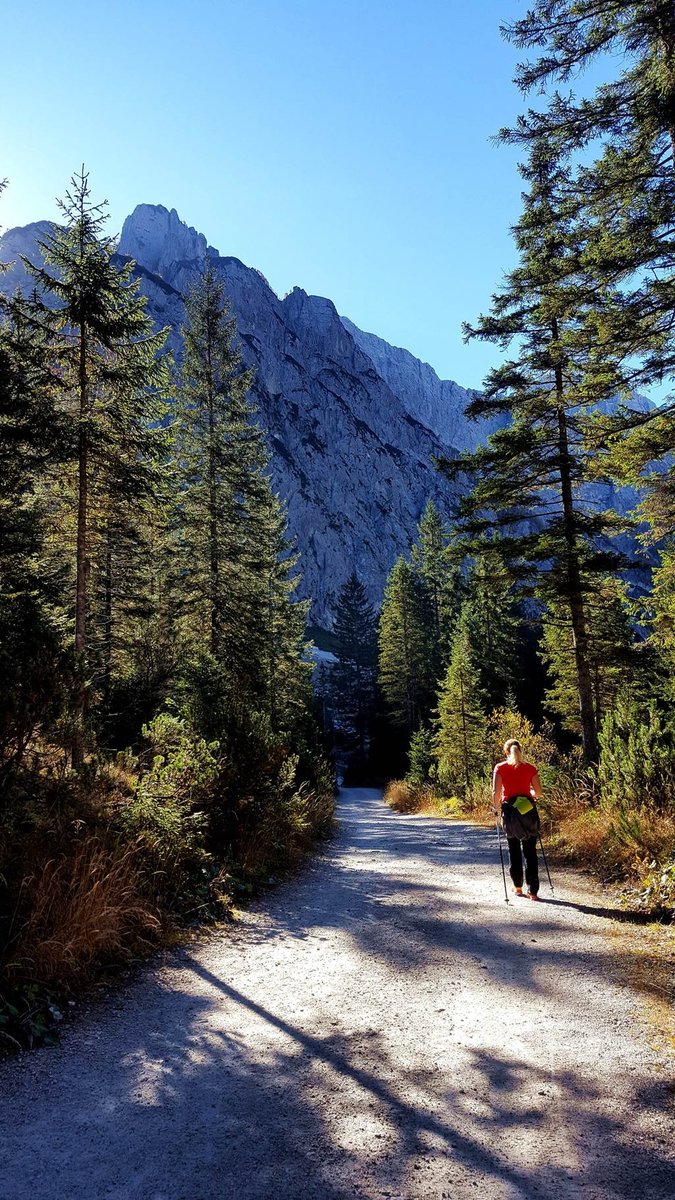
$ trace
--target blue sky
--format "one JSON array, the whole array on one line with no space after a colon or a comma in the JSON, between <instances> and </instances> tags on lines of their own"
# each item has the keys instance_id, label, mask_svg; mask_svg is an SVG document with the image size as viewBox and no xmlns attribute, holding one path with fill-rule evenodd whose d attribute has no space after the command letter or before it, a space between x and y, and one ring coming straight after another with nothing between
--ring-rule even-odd
<instances>
[{"instance_id":1,"label":"blue sky","mask_svg":"<svg viewBox=\"0 0 675 1200\"><path fill-rule=\"evenodd\" d=\"M54 197L63 193L73 170L86 163L95 196L109 199L112 232L138 202L163 203L203 232L218 249L260 269L281 295L295 285L331 298L353 321L428 360L442 376L476 387L495 358L492 348L462 344L460 324L488 306L490 294L513 259L508 226L518 216L520 189L515 153L489 145L490 136L517 113L523 102L511 81L517 53L499 37L499 22L520 16L527 5L516 0L201 0L178 4L170 0L114 0L104 5L72 0L55 16L54 5L38 0L4 7L2 26L0 177L10 179L0 205L3 228L57 215Z\"/></svg>"}]
</instances>

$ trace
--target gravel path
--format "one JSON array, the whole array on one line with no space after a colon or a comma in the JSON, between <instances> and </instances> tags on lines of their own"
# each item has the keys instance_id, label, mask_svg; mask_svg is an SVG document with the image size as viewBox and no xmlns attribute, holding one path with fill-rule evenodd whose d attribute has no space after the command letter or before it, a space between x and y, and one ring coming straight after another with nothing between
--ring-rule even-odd
<instances>
[{"instance_id":1,"label":"gravel path","mask_svg":"<svg viewBox=\"0 0 675 1200\"><path fill-rule=\"evenodd\" d=\"M555 903L504 902L494 836L479 826L391 814L375 790L342 791L340 831L326 854L314 858L297 877L256 903L234 927L146 967L133 984L110 997L66 1031L61 1046L0 1065L0 1197L4 1200L336 1200L348 1197L528 1199L569 1197L671 1200L675 1193L673 1089L662 1053L650 1048L639 997L628 982L609 917L592 897L562 887Z\"/></svg>"}]
</instances>

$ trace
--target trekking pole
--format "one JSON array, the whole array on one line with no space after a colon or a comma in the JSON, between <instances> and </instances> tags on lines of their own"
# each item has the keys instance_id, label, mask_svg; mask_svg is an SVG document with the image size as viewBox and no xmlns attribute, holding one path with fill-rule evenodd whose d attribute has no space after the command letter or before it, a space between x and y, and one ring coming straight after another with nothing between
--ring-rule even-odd
<instances>
[{"instance_id":1,"label":"trekking pole","mask_svg":"<svg viewBox=\"0 0 675 1200\"><path fill-rule=\"evenodd\" d=\"M541 851L547 874L549 883L551 890L552 894L554 893L554 889L545 853L541 836L541 832L539 830L539 839Z\"/></svg>"},{"instance_id":2,"label":"trekking pole","mask_svg":"<svg viewBox=\"0 0 675 1200\"><path fill-rule=\"evenodd\" d=\"M510 904L506 881L504 859L502 845L501 832L499 824L499 816L496 809L495 810L496 824L502 872L505 896L505 902Z\"/></svg>"}]
</instances>

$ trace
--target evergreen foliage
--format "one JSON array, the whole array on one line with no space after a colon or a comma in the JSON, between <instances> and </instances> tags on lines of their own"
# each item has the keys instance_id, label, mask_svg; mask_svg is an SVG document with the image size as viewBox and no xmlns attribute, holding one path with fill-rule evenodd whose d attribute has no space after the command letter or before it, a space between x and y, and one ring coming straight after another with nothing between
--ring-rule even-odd
<instances>
[{"instance_id":1,"label":"evergreen foliage","mask_svg":"<svg viewBox=\"0 0 675 1200\"><path fill-rule=\"evenodd\" d=\"M402 556L393 566L385 588L379 626L379 683L393 722L405 729L410 737L430 711L433 698L433 663L430 659L429 650L430 613L428 595L419 577Z\"/></svg>"},{"instance_id":2,"label":"evergreen foliage","mask_svg":"<svg viewBox=\"0 0 675 1200\"><path fill-rule=\"evenodd\" d=\"M519 67L516 81L524 93L548 91L548 104L526 112L512 129L502 130L502 140L520 144L547 142L576 163L582 150L582 166L570 175L570 190L587 225L584 259L599 288L612 288L612 303L595 307L586 318L595 366L627 401L613 418L598 414L591 442L620 481L650 483L643 509L658 539L675 528L675 492L670 455L675 438L675 407L669 402L643 413L630 402L630 389L673 377L675 354L672 319L675 280L672 268L675 247L672 217L675 205L675 10L664 0L601 0L586 7L571 0L538 0L523 18L505 27L504 33L515 45L534 54ZM585 96L561 93L557 85L567 83L593 63L601 81Z\"/></svg>"},{"instance_id":3,"label":"evergreen foliage","mask_svg":"<svg viewBox=\"0 0 675 1200\"><path fill-rule=\"evenodd\" d=\"M466 590L465 612L471 646L478 677L479 688L487 710L503 706L509 697L515 697L524 685L522 657L523 642L522 625L512 583L497 550L488 546L473 562L469 569Z\"/></svg>"},{"instance_id":4,"label":"evergreen foliage","mask_svg":"<svg viewBox=\"0 0 675 1200\"><path fill-rule=\"evenodd\" d=\"M428 612L429 670L435 681L440 679L448 663L454 629L462 603L464 585L459 565L454 554L451 533L433 501L428 501L418 525L417 536L411 550L411 565L422 584L426 599Z\"/></svg>"},{"instance_id":5,"label":"evergreen foliage","mask_svg":"<svg viewBox=\"0 0 675 1200\"><path fill-rule=\"evenodd\" d=\"M160 352L166 339L166 330L155 333L130 263L120 266L113 261L113 242L102 234L106 206L93 204L85 170L71 180L71 188L59 205L66 225L54 228L39 245L45 266L25 262L37 289L21 316L46 338L51 360L59 378L59 405L70 444L53 490L54 537L58 528L60 552L73 577L73 604L68 606L81 681L78 707L79 729L73 741L73 764L80 765L84 754L84 725L89 707L91 675L109 688L114 624L113 574L123 577L116 560L128 560L128 546L137 542L144 507L153 502L167 443L161 421L165 411L159 391L165 380ZM102 597L92 628L92 594L100 589ZM121 500L125 503L124 520L114 519Z\"/></svg>"},{"instance_id":6,"label":"evergreen foliage","mask_svg":"<svg viewBox=\"0 0 675 1200\"><path fill-rule=\"evenodd\" d=\"M60 206L64 221L40 243L44 265L26 263L35 288L4 303L0 328L0 889L0 961L18 1014L25 988L79 984L102 958L136 954L160 936L163 914L219 913L238 888L247 889L292 864L331 823L334 786L312 713L311 664L305 633L308 605L294 600L297 577L283 507L269 484L267 451L249 396L252 375L242 365L221 282L208 262L188 301L184 360L173 392L164 350L165 331L154 331L131 262L121 262L103 231L105 208L92 202L84 169ZM20 1041L22 1030L0 996L0 1036L11 1025Z\"/></svg>"},{"instance_id":7,"label":"evergreen foliage","mask_svg":"<svg viewBox=\"0 0 675 1200\"><path fill-rule=\"evenodd\" d=\"M607 712L611 711L618 693L635 682L641 668L635 634L630 621L625 586L612 576L598 582L597 593L588 599L589 631L588 650L595 724L599 730ZM580 733L576 675L574 666L573 633L567 609L563 604L548 606L542 617L543 632L541 652L553 681L546 693L547 707L560 718L564 728L576 734Z\"/></svg>"},{"instance_id":8,"label":"evergreen foliage","mask_svg":"<svg viewBox=\"0 0 675 1200\"><path fill-rule=\"evenodd\" d=\"M187 298L183 361L179 380L176 425L176 454L180 488L178 519L181 553L181 604L185 642L191 654L203 654L205 637L211 659L227 670L233 695L267 711L274 725L291 725L308 702L308 666L304 652L304 635L307 606L291 601L298 580L292 574L295 563L286 536L286 518L267 477L267 453L249 394L254 374L243 367L222 281L208 259Z\"/></svg>"},{"instance_id":9,"label":"evergreen foliage","mask_svg":"<svg viewBox=\"0 0 675 1200\"><path fill-rule=\"evenodd\" d=\"M493 301L492 311L465 333L507 347L513 345L517 355L489 374L484 391L466 410L473 416L507 414L511 421L488 440L488 444L444 467L452 474L468 473L475 485L461 509L468 548L492 546L513 572L547 603L564 602L570 614L582 740L588 761L597 759L597 738L589 659L587 601L596 577L619 565L618 556L599 542L622 526L615 514L598 512L582 487L588 476L585 437L588 409L605 395L606 381L591 370L582 316L598 298L584 270L574 205L569 199L565 170L549 145L538 140L521 171L528 185L523 215L513 231L520 260ZM500 540L492 541L495 515L500 523Z\"/></svg>"},{"instance_id":10,"label":"evergreen foliage","mask_svg":"<svg viewBox=\"0 0 675 1200\"><path fill-rule=\"evenodd\" d=\"M421 724L411 738L409 754L409 768L406 778L406 782L413 787L422 787L436 780L438 773L438 763L435 748L435 741L434 732L431 726L426 724Z\"/></svg>"},{"instance_id":11,"label":"evergreen foliage","mask_svg":"<svg viewBox=\"0 0 675 1200\"><path fill-rule=\"evenodd\" d=\"M471 645L468 611L465 606L461 612L453 640L449 666L438 695L438 705L434 748L438 759L440 779L446 788L467 793L474 777L486 769L486 737L485 714L478 681L478 673Z\"/></svg>"},{"instance_id":12,"label":"evergreen foliage","mask_svg":"<svg viewBox=\"0 0 675 1200\"><path fill-rule=\"evenodd\" d=\"M353 571L341 590L338 598L334 626L336 664L332 672L331 691L335 714L344 748L357 754L361 759L365 758L369 743L369 731L375 703L377 654L377 624L374 609L368 600L365 588Z\"/></svg>"},{"instance_id":13,"label":"evergreen foliage","mask_svg":"<svg viewBox=\"0 0 675 1200\"><path fill-rule=\"evenodd\" d=\"M675 723L671 709L665 709L655 700L644 702L623 691L606 715L600 733L601 754L598 776L603 805L621 812L629 822L631 814L646 809L660 809L672 811L672 798L675 787Z\"/></svg>"}]
</instances>

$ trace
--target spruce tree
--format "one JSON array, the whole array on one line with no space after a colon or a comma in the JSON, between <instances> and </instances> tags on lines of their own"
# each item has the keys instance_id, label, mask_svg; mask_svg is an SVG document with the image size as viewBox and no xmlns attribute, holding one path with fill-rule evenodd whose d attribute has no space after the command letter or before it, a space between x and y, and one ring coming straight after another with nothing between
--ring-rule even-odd
<instances>
[{"instance_id":1,"label":"spruce tree","mask_svg":"<svg viewBox=\"0 0 675 1200\"><path fill-rule=\"evenodd\" d=\"M445 786L468 791L472 781L484 767L486 752L486 729L484 709L478 683L478 673L471 643L467 610L463 607L454 635L449 666L439 693L434 748L438 760L440 777Z\"/></svg>"},{"instance_id":2,"label":"spruce tree","mask_svg":"<svg viewBox=\"0 0 675 1200\"><path fill-rule=\"evenodd\" d=\"M488 545L472 562L467 576L465 610L471 645L478 674L479 686L487 711L504 706L507 696L517 696L524 684L522 659L523 643L523 623L519 613L512 581L504 567L500 552L493 546Z\"/></svg>"},{"instance_id":3,"label":"spruce tree","mask_svg":"<svg viewBox=\"0 0 675 1200\"><path fill-rule=\"evenodd\" d=\"M335 714L347 748L355 750L362 759L366 756L369 728L375 701L377 657L377 624L374 610L368 599L364 586L354 570L341 589L338 599L333 629L335 640L335 654L338 661L332 672L332 690Z\"/></svg>"},{"instance_id":4,"label":"spruce tree","mask_svg":"<svg viewBox=\"0 0 675 1200\"><path fill-rule=\"evenodd\" d=\"M584 155L576 180L570 170L576 205L587 222L585 261L599 288L612 287L613 300L589 313L586 322L595 369L626 401L614 416L599 415L589 442L620 482L650 484L643 508L657 539L675 531L675 488L671 453L675 438L675 407L671 402L643 411L630 400L631 389L672 378L675 371L675 337L673 333L675 233L672 218L675 207L675 8L666 0L599 0L588 6L572 0L537 0L523 18L504 27L505 37L533 55L519 67L516 80L523 93L549 91L548 104L531 110L500 135L505 142L531 145L546 141L572 161ZM562 94L557 87L575 78L592 63L600 80L588 95Z\"/></svg>"},{"instance_id":5,"label":"spruce tree","mask_svg":"<svg viewBox=\"0 0 675 1200\"><path fill-rule=\"evenodd\" d=\"M597 739L589 658L587 597L595 575L617 565L617 555L599 547L599 538L622 527L614 514L596 512L582 486L587 476L587 457L584 444L587 415L594 403L603 398L606 381L588 372L588 344L581 326L583 313L599 301L592 281L584 274L575 205L570 201L565 170L546 143L539 141L521 171L527 183L523 215L514 230L520 260L493 301L492 311L465 335L516 348L515 357L490 373L483 393L466 409L470 416L505 415L511 420L479 449L456 460L449 469L454 475L465 471L475 479L474 492L460 505L469 549L493 547L546 602L563 600L570 612L582 740L588 762L597 758ZM496 521L501 539L491 541Z\"/></svg>"},{"instance_id":6,"label":"spruce tree","mask_svg":"<svg viewBox=\"0 0 675 1200\"><path fill-rule=\"evenodd\" d=\"M238 567L244 552L243 525L247 518L246 505L264 459L260 436L252 421L252 409L248 397L254 373L244 369L236 341L236 329L224 293L224 286L211 261L206 260L186 299L183 354L177 396L176 450L181 486L182 532L186 549L185 564L184 606L192 616L197 642L206 631L210 653L222 659L235 653L235 671L240 668L243 653L240 605L244 604L245 590Z\"/></svg>"},{"instance_id":7,"label":"spruce tree","mask_svg":"<svg viewBox=\"0 0 675 1200\"><path fill-rule=\"evenodd\" d=\"M428 597L418 577L402 556L394 565L387 581L379 622L379 685L394 723L406 729L409 735L415 731L421 720L429 714L433 698L433 677L430 672L428 651L429 645Z\"/></svg>"},{"instance_id":8,"label":"spruce tree","mask_svg":"<svg viewBox=\"0 0 675 1200\"><path fill-rule=\"evenodd\" d=\"M63 454L64 434L57 405L58 377L51 367L44 335L24 320L19 298L4 306L5 312L0 321L0 793L4 790L22 764L26 750L38 732L51 737L68 706L71 669L58 616L63 581L58 570L47 570L45 555L48 508L44 482Z\"/></svg>"},{"instance_id":9,"label":"spruce tree","mask_svg":"<svg viewBox=\"0 0 675 1200\"><path fill-rule=\"evenodd\" d=\"M70 428L73 468L71 483L58 480L62 527L74 567L74 648L78 658L81 681L78 704L80 725L85 721L89 702L89 677L93 664L89 623L93 582L92 570L106 526L106 511L121 500L130 513L155 493L165 437L160 423L165 411L158 390L163 381L163 366L158 357L166 339L166 331L154 332L130 262L120 266L114 261L114 243L103 234L105 204L93 204L84 167L59 205L66 225L54 228L39 245L45 264L41 267L24 260L37 289L26 311L35 327L45 331L61 380L60 404ZM73 743L73 764L80 764L84 751L82 728Z\"/></svg>"},{"instance_id":10,"label":"spruce tree","mask_svg":"<svg viewBox=\"0 0 675 1200\"><path fill-rule=\"evenodd\" d=\"M435 748L435 737L434 732L430 725L422 723L412 736L409 749L408 758L409 763L406 781L413 786L425 786L437 780L438 764Z\"/></svg>"},{"instance_id":11,"label":"spruce tree","mask_svg":"<svg viewBox=\"0 0 675 1200\"><path fill-rule=\"evenodd\" d=\"M270 486L266 448L250 396L253 372L244 368L237 344L236 324L230 313L222 282L213 263L207 259L187 298L183 361L177 385L176 452L180 489L179 518L182 568L182 605L186 645L193 657L206 653L228 673L233 696L266 711L274 727L291 724L306 708L309 669L305 648L306 604L294 602L296 560L286 535L286 513Z\"/></svg>"},{"instance_id":12,"label":"spruce tree","mask_svg":"<svg viewBox=\"0 0 675 1200\"><path fill-rule=\"evenodd\" d=\"M586 601L589 623L588 649L595 723L598 730L622 689L634 686L641 667L639 649L631 623L625 586L612 576L598 581L596 593ZM561 719L563 728L575 733L580 731L573 649L573 633L568 609L561 603L549 605L542 615L541 655L548 669L552 682L546 692L546 707Z\"/></svg>"},{"instance_id":13,"label":"spruce tree","mask_svg":"<svg viewBox=\"0 0 675 1200\"><path fill-rule=\"evenodd\" d=\"M426 594L429 613L429 670L435 681L440 679L448 663L454 628L461 607L463 584L460 569L452 549L452 536L433 500L428 502L418 525L417 536L411 551L411 564L422 583Z\"/></svg>"}]
</instances>

